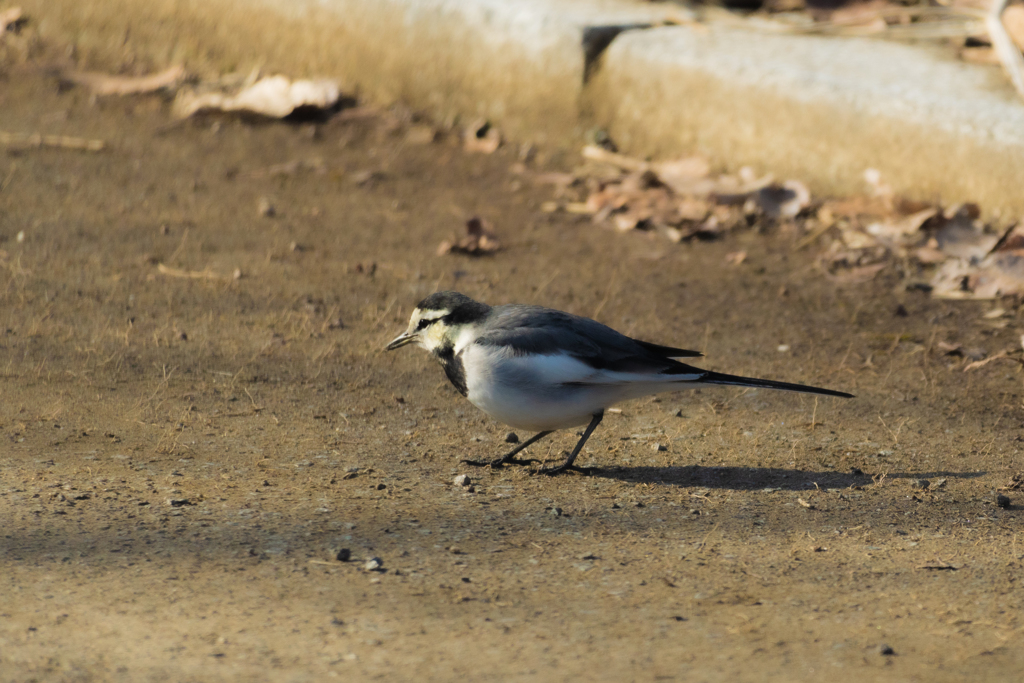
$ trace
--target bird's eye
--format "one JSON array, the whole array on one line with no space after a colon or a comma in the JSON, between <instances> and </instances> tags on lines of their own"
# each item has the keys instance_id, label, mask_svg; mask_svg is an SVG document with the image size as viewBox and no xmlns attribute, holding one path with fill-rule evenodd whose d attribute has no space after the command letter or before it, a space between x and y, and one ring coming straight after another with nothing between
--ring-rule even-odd
<instances>
[{"instance_id":1,"label":"bird's eye","mask_svg":"<svg viewBox=\"0 0 1024 683\"><path fill-rule=\"evenodd\" d=\"M430 325L435 320L427 319L421 319L418 324L416 329L419 331L424 329Z\"/></svg>"}]
</instances>

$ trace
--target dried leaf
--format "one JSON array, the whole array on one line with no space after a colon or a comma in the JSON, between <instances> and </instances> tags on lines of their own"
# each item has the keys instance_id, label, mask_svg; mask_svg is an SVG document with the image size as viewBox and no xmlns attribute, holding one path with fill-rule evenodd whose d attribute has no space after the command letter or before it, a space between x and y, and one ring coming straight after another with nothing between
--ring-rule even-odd
<instances>
[{"instance_id":1,"label":"dried leaf","mask_svg":"<svg viewBox=\"0 0 1024 683\"><path fill-rule=\"evenodd\" d=\"M911 240L916 240L919 236L921 227L930 219L938 214L938 209L933 207L915 213L902 219L881 221L872 223L866 228L866 232L876 237L892 240L898 242L905 243Z\"/></svg>"},{"instance_id":2,"label":"dried leaf","mask_svg":"<svg viewBox=\"0 0 1024 683\"><path fill-rule=\"evenodd\" d=\"M594 145L586 145L582 151L582 155L585 159L614 166L626 171L632 171L645 170L650 167L647 162L609 151L601 147Z\"/></svg>"},{"instance_id":3,"label":"dried leaf","mask_svg":"<svg viewBox=\"0 0 1024 683\"><path fill-rule=\"evenodd\" d=\"M844 244L851 249L864 249L877 246L878 242L875 238L856 229L848 228L841 231L841 237Z\"/></svg>"},{"instance_id":4,"label":"dried leaf","mask_svg":"<svg viewBox=\"0 0 1024 683\"><path fill-rule=\"evenodd\" d=\"M935 247L925 245L913 251L913 256L921 263L925 265L935 265L943 262L949 257Z\"/></svg>"},{"instance_id":5,"label":"dried leaf","mask_svg":"<svg viewBox=\"0 0 1024 683\"><path fill-rule=\"evenodd\" d=\"M493 253L501 249L501 243L491 229L490 224L477 217L473 217L466 222L466 236L455 242L446 241L439 245L437 253L441 255L452 253L458 253L476 256Z\"/></svg>"},{"instance_id":6,"label":"dried leaf","mask_svg":"<svg viewBox=\"0 0 1024 683\"><path fill-rule=\"evenodd\" d=\"M275 118L284 118L300 108L326 110L335 105L340 97L340 91L336 82L324 79L292 81L283 76L261 78L236 94L230 95L220 92L208 92L199 94L194 91L180 91L173 108L179 117L186 118L206 111L245 112Z\"/></svg>"},{"instance_id":7,"label":"dried leaf","mask_svg":"<svg viewBox=\"0 0 1024 683\"><path fill-rule=\"evenodd\" d=\"M661 182L678 194L688 194L693 193L695 189L699 189L698 182L704 180L710 171L710 166L707 160L702 157L693 156L666 162L659 162L652 165L653 171Z\"/></svg>"},{"instance_id":8,"label":"dried leaf","mask_svg":"<svg viewBox=\"0 0 1024 683\"><path fill-rule=\"evenodd\" d=\"M834 274L825 271L827 279L838 285L849 284L857 284L867 282L873 279L887 264L884 263L856 267Z\"/></svg>"},{"instance_id":9,"label":"dried leaf","mask_svg":"<svg viewBox=\"0 0 1024 683\"><path fill-rule=\"evenodd\" d=\"M970 261L978 261L985 257L996 245L999 241L999 236L984 233L976 223L975 219L971 218L971 212L962 209L936 231L935 236L939 249L948 255Z\"/></svg>"},{"instance_id":10,"label":"dried leaf","mask_svg":"<svg viewBox=\"0 0 1024 683\"><path fill-rule=\"evenodd\" d=\"M703 221L708 215L710 211L709 203L705 200L694 197L687 197L680 201L676 208L676 214L680 220L691 221Z\"/></svg>"},{"instance_id":11,"label":"dried leaf","mask_svg":"<svg viewBox=\"0 0 1024 683\"><path fill-rule=\"evenodd\" d=\"M1024 293L1024 251L1015 251L996 252L986 258L980 265L977 270L968 277L967 287L974 292L974 298L993 299L1000 296L1015 295Z\"/></svg>"}]
</instances>

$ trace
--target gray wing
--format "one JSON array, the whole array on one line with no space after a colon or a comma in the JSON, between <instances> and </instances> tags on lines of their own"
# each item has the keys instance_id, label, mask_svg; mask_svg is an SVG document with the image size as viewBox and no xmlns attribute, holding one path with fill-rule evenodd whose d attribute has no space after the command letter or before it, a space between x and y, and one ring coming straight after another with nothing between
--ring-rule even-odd
<instances>
[{"instance_id":1,"label":"gray wing","mask_svg":"<svg viewBox=\"0 0 1024 683\"><path fill-rule=\"evenodd\" d=\"M699 352L690 351L634 340L596 321L547 308L515 305L496 307L487 321L487 332L476 339L477 344L510 348L515 354L532 354L551 355L565 353L597 369L616 372L676 374L702 373L703 371L676 361L671 358L699 356Z\"/></svg>"}]
</instances>

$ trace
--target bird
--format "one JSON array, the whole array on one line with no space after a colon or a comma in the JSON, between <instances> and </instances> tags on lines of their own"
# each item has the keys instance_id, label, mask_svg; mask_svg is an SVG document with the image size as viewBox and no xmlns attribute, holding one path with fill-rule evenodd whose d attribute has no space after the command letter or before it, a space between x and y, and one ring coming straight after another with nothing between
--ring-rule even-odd
<instances>
[{"instance_id":1,"label":"bird","mask_svg":"<svg viewBox=\"0 0 1024 683\"><path fill-rule=\"evenodd\" d=\"M454 291L438 291L421 300L412 312L408 329L385 346L388 352L414 343L429 352L441 365L449 381L467 400L492 418L516 429L531 430L536 434L497 459L486 461L465 460L466 464L499 468L508 464L522 465L536 461L515 459L516 455L555 431L587 425L572 451L561 465L538 470L540 474L553 475L577 469L574 462L609 407L620 402L659 393L711 385L728 385L790 391L846 398L854 397L846 392L791 383L731 375L697 368L676 359L700 357L702 353L634 339L594 320L542 306L515 304L491 306Z\"/></svg>"}]
</instances>

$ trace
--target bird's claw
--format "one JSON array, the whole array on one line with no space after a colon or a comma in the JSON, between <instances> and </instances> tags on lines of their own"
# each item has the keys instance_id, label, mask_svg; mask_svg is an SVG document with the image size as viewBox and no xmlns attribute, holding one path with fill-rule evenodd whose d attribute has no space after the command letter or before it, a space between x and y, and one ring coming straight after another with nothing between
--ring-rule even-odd
<instances>
[{"instance_id":1,"label":"bird's claw","mask_svg":"<svg viewBox=\"0 0 1024 683\"><path fill-rule=\"evenodd\" d=\"M538 462L536 459L513 459L505 460L501 458L489 461L479 461L463 459L461 463L476 467L490 467L493 469L499 469L505 465L526 466Z\"/></svg>"},{"instance_id":2,"label":"bird's claw","mask_svg":"<svg viewBox=\"0 0 1024 683\"><path fill-rule=\"evenodd\" d=\"M544 468L536 471L535 474L550 476L553 476L564 472L571 471L583 475L589 475L600 469L595 467L583 467L572 465L567 466L562 465L557 467Z\"/></svg>"}]
</instances>

